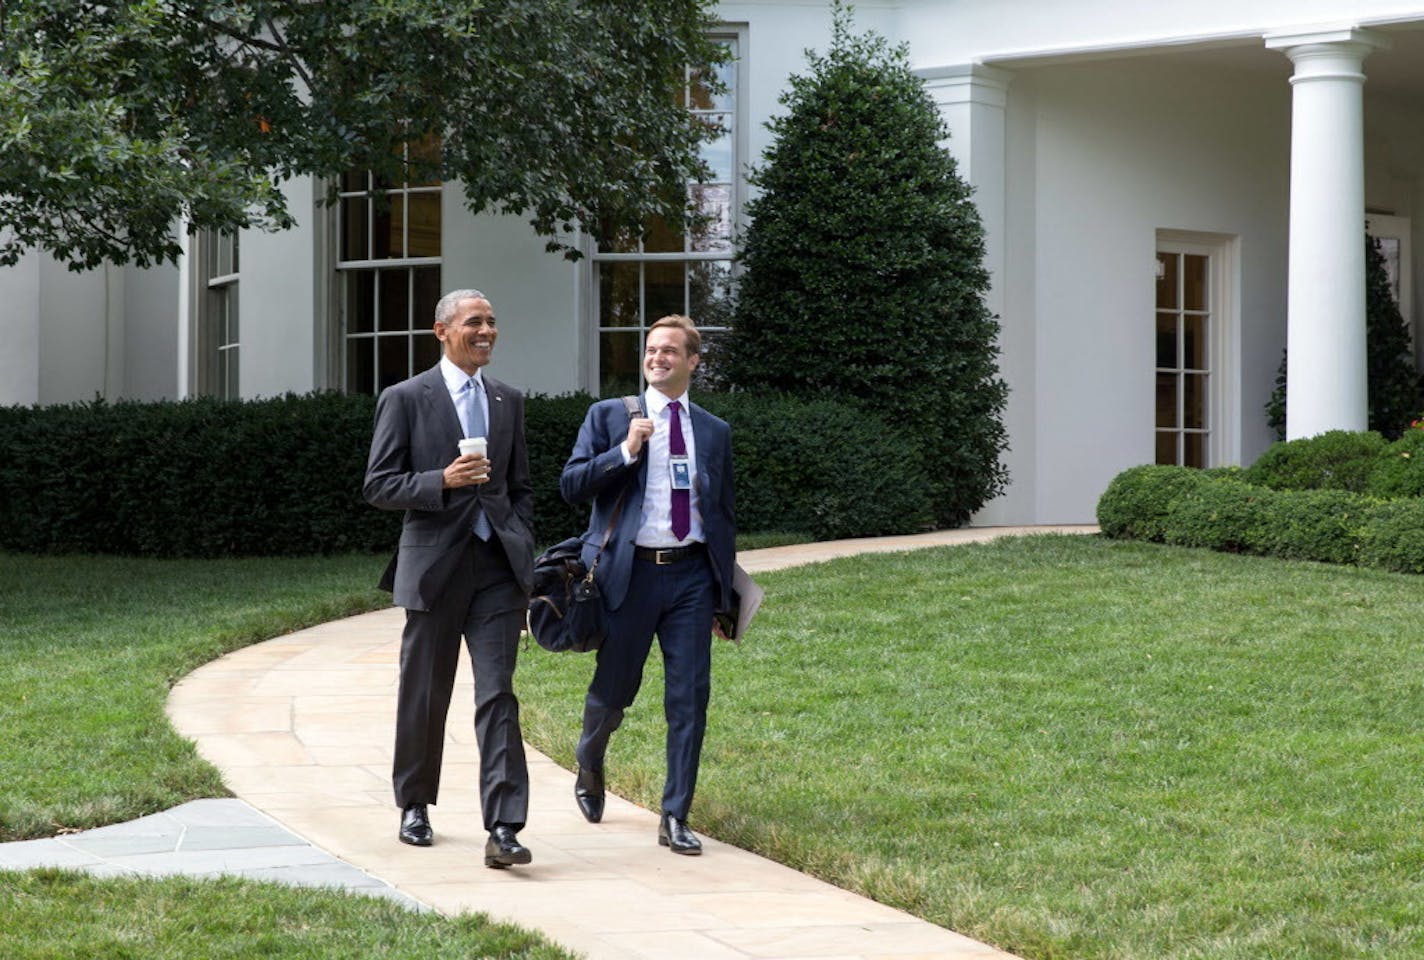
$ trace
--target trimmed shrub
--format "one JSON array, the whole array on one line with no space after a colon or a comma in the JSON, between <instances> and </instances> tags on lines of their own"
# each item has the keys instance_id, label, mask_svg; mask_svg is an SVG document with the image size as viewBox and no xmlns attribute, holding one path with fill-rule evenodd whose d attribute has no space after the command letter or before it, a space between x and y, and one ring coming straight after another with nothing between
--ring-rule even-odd
<instances>
[{"instance_id":1,"label":"trimmed shrub","mask_svg":"<svg viewBox=\"0 0 1424 960\"><path fill-rule=\"evenodd\" d=\"M1372 509L1361 533L1360 563L1397 572L1419 574L1424 572L1424 499L1402 499L1378 504Z\"/></svg>"},{"instance_id":2,"label":"trimmed shrub","mask_svg":"<svg viewBox=\"0 0 1424 960\"><path fill-rule=\"evenodd\" d=\"M1360 563L1398 571L1424 572L1424 500L1381 501L1367 495L1338 490L1273 490L1243 482L1235 471L1213 476L1186 468L1147 466L1131 468L1115 478L1099 503L1099 520L1105 535L1156 540L1170 544L1333 563Z\"/></svg>"},{"instance_id":3,"label":"trimmed shrub","mask_svg":"<svg viewBox=\"0 0 1424 960\"><path fill-rule=\"evenodd\" d=\"M1228 479L1217 480L1207 479L1189 489L1185 489L1169 503L1163 525L1163 541L1173 545L1209 548L1226 552L1258 552L1263 532L1259 527L1263 502L1274 495L1272 491Z\"/></svg>"},{"instance_id":4,"label":"trimmed shrub","mask_svg":"<svg viewBox=\"0 0 1424 960\"><path fill-rule=\"evenodd\" d=\"M856 406L826 399L816 400L743 394L701 396L697 401L732 425L739 528L746 531L777 530L806 532L818 540L919 532L933 525L932 486L920 447L911 432L890 426Z\"/></svg>"},{"instance_id":5,"label":"trimmed shrub","mask_svg":"<svg viewBox=\"0 0 1424 960\"><path fill-rule=\"evenodd\" d=\"M179 557L285 555L393 549L399 536L400 513L373 509L360 496L375 409L373 397L320 393L244 402L204 399L172 403L103 402L0 410L0 548L18 551L110 553ZM913 438L848 405L828 401L792 401L779 398L702 396L698 400L733 423L740 525L744 530L793 530L827 538L922 530L930 515L927 478ZM557 484L591 397L528 397L526 423L538 538L546 544L582 532L588 509L563 502Z\"/></svg>"},{"instance_id":6,"label":"trimmed shrub","mask_svg":"<svg viewBox=\"0 0 1424 960\"><path fill-rule=\"evenodd\" d=\"M751 179L761 193L748 204L749 224L738 256L743 269L724 368L727 381L739 389L774 391L801 397L857 397L881 420L908 424L925 452L935 524L957 526L1002 490L1008 477L999 457L1008 444L1002 418L1008 391L998 372L998 323L983 301L991 279L984 266L983 229L969 189L942 143L949 133L922 79L913 74L906 51L873 34L852 36L849 12L837 4L830 50L823 55L808 51L809 73L790 78L784 114L769 123L775 139Z\"/></svg>"},{"instance_id":7,"label":"trimmed shrub","mask_svg":"<svg viewBox=\"0 0 1424 960\"><path fill-rule=\"evenodd\" d=\"M1386 499L1424 496L1424 429L1408 429L1401 437L1378 452L1368 476L1367 489L1372 495Z\"/></svg>"},{"instance_id":8,"label":"trimmed shrub","mask_svg":"<svg viewBox=\"0 0 1424 960\"><path fill-rule=\"evenodd\" d=\"M1377 505L1372 499L1351 492L1332 490L1269 491L1256 499L1257 513L1248 524L1247 541L1252 552L1284 558L1346 564L1358 562L1365 527Z\"/></svg>"},{"instance_id":9,"label":"trimmed shrub","mask_svg":"<svg viewBox=\"0 0 1424 960\"><path fill-rule=\"evenodd\" d=\"M1384 438L1376 432L1356 432L1336 430L1313 437L1275 443L1250 467L1241 472L1241 479L1252 484L1278 490L1330 489L1363 492L1368 488L1370 475L1375 466L1376 458L1386 445Z\"/></svg>"},{"instance_id":10,"label":"trimmed shrub","mask_svg":"<svg viewBox=\"0 0 1424 960\"><path fill-rule=\"evenodd\" d=\"M586 412L594 398L586 394L576 393L553 396L531 395L526 397L525 415L530 474L535 496L535 531L540 545L552 544L582 532L587 525L588 507L572 505L564 501L559 491L559 477L572 449Z\"/></svg>"},{"instance_id":11,"label":"trimmed shrub","mask_svg":"<svg viewBox=\"0 0 1424 960\"><path fill-rule=\"evenodd\" d=\"M1175 500L1208 482L1208 478L1200 471L1185 467L1161 465L1142 465L1125 470L1113 479L1099 501L1097 508L1097 518L1102 533L1108 537L1126 539L1140 539L1160 542L1165 539L1168 514Z\"/></svg>"}]
</instances>

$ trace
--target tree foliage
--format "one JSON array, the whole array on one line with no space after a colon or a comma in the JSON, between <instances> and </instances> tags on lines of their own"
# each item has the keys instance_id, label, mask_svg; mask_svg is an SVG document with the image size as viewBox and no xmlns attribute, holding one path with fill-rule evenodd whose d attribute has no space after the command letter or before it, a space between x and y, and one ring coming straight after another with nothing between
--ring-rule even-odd
<instances>
[{"instance_id":1,"label":"tree foliage","mask_svg":"<svg viewBox=\"0 0 1424 960\"><path fill-rule=\"evenodd\" d=\"M782 102L789 110L769 125L776 137L751 181L763 191L747 207L752 220L739 255L743 273L727 358L727 377L740 388L859 398L884 420L909 426L924 445L939 525L959 524L1001 490L1007 476L998 458L1007 445L1001 417L1008 391L997 370L997 321L982 300L990 279L983 265L983 227L952 157L938 145L949 135L936 107L908 66L907 53L874 34L852 36L849 14L838 5L831 48L824 56L808 51L809 73L792 78Z\"/></svg>"},{"instance_id":2,"label":"tree foliage","mask_svg":"<svg viewBox=\"0 0 1424 960\"><path fill-rule=\"evenodd\" d=\"M1368 428L1392 439L1399 438L1419 414L1421 399L1421 383L1411 348L1410 331L1402 316L1392 290L1384 258L1378 239L1367 235L1365 239L1366 265L1366 336ZM1267 421L1278 440L1285 440L1287 400L1287 359L1284 350L1272 394L1266 405Z\"/></svg>"},{"instance_id":3,"label":"tree foliage","mask_svg":"<svg viewBox=\"0 0 1424 960\"><path fill-rule=\"evenodd\" d=\"M633 229L651 215L682 216L686 181L701 171L697 147L712 131L695 124L680 102L686 64L717 62L723 55L708 38L710 0L305 0L120 0L0 0L0 264L12 264L31 246L45 249L77 270L107 261L148 265L178 257L175 223L186 216L192 229L283 228L293 224L279 185L297 174L333 177L352 169L372 169L382 181L460 180L468 208L524 215L553 248L574 256L569 233L584 223ZM440 144L440 150L404 150L406 143Z\"/></svg>"}]
</instances>

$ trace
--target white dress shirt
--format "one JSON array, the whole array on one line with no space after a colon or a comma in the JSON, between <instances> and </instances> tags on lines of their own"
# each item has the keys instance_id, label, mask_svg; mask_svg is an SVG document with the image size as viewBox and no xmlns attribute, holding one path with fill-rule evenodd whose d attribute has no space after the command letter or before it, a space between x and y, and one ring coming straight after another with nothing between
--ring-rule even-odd
<instances>
[{"instance_id":1,"label":"white dress shirt","mask_svg":"<svg viewBox=\"0 0 1424 960\"><path fill-rule=\"evenodd\" d=\"M439 363L442 375L460 420L464 437L476 436L470 432L470 425L467 421L467 410L464 393L467 384L471 377L443 355ZM474 378L479 384L478 396L484 416L485 425L489 424L489 406L488 397L482 377L482 370L477 370Z\"/></svg>"},{"instance_id":2,"label":"white dress shirt","mask_svg":"<svg viewBox=\"0 0 1424 960\"><path fill-rule=\"evenodd\" d=\"M654 425L653 433L644 444L645 455L648 459L646 485L639 528L635 537L636 546L656 548L669 548L705 541L700 514L697 482L695 446L688 395L684 393L681 397L669 398L651 386L644 394L645 408ZM690 530L685 540L678 541L672 532L671 511L671 479L669 463L670 405L672 398L679 401L679 418L687 456L691 483L690 496ZM625 441L623 447L624 462L632 463Z\"/></svg>"}]
</instances>

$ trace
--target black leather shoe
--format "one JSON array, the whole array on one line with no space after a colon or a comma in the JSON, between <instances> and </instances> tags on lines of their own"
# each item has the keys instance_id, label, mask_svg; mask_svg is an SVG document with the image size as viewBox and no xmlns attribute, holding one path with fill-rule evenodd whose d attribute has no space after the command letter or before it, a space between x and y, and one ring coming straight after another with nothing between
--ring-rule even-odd
<instances>
[{"instance_id":1,"label":"black leather shoe","mask_svg":"<svg viewBox=\"0 0 1424 960\"><path fill-rule=\"evenodd\" d=\"M500 869L515 865L529 864L533 859L529 850L520 844L513 829L504 825L497 825L491 832L485 848L485 866Z\"/></svg>"},{"instance_id":2,"label":"black leather shoe","mask_svg":"<svg viewBox=\"0 0 1424 960\"><path fill-rule=\"evenodd\" d=\"M664 813L660 819L658 841L661 846L670 847L672 852L685 855L700 855L702 848L701 842L688 827L685 820L679 820L672 815Z\"/></svg>"},{"instance_id":3,"label":"black leather shoe","mask_svg":"<svg viewBox=\"0 0 1424 960\"><path fill-rule=\"evenodd\" d=\"M584 769L581 765L578 770L574 791L577 804L585 819L591 823L600 823L603 814L605 801L604 779L602 771Z\"/></svg>"},{"instance_id":4,"label":"black leather shoe","mask_svg":"<svg viewBox=\"0 0 1424 960\"><path fill-rule=\"evenodd\" d=\"M417 803L407 806L403 812L398 836L401 842L417 846L430 846L433 841L433 831L428 818L426 804Z\"/></svg>"}]
</instances>

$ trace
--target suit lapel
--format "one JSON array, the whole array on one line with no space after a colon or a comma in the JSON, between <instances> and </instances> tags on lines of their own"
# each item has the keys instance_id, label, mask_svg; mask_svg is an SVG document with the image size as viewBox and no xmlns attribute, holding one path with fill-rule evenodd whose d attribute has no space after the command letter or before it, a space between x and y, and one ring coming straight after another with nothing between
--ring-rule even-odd
<instances>
[{"instance_id":1,"label":"suit lapel","mask_svg":"<svg viewBox=\"0 0 1424 960\"><path fill-rule=\"evenodd\" d=\"M458 414L438 364L422 375L422 385L424 402L431 415L429 421L432 430L439 431L443 438L448 438L452 447L456 445L463 434Z\"/></svg>"},{"instance_id":2,"label":"suit lapel","mask_svg":"<svg viewBox=\"0 0 1424 960\"><path fill-rule=\"evenodd\" d=\"M484 379L488 404L487 430L491 445L495 443L495 438L505 436L508 428L506 405L504 398L505 385L485 375Z\"/></svg>"}]
</instances>

